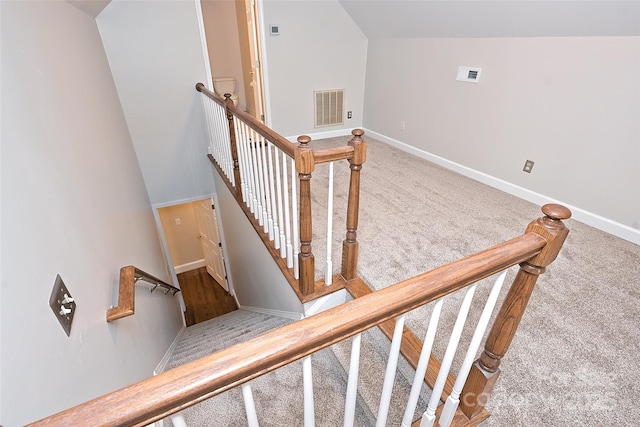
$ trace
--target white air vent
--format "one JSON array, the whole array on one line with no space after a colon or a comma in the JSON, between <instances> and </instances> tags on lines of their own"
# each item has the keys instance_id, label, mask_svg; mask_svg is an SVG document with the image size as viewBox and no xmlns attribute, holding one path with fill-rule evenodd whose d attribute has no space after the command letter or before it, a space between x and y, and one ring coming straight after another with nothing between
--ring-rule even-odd
<instances>
[{"instance_id":1,"label":"white air vent","mask_svg":"<svg viewBox=\"0 0 640 427\"><path fill-rule=\"evenodd\" d=\"M457 73L456 80L460 81L477 83L479 81L482 69L477 67L469 67L459 66Z\"/></svg>"},{"instance_id":2,"label":"white air vent","mask_svg":"<svg viewBox=\"0 0 640 427\"><path fill-rule=\"evenodd\" d=\"M315 104L315 127L320 127L336 125L340 125L344 123L344 89L339 90L317 91L314 92Z\"/></svg>"}]
</instances>

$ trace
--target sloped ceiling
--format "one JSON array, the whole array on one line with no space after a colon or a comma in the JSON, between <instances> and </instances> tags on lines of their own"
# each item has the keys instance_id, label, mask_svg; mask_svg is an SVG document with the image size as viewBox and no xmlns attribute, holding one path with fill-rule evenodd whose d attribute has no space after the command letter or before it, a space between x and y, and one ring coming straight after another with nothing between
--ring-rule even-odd
<instances>
[{"instance_id":1,"label":"sloped ceiling","mask_svg":"<svg viewBox=\"0 0 640 427\"><path fill-rule=\"evenodd\" d=\"M482 0L465 1L457 0L415 0L411 1L397 0L339 0L340 3L368 38L418 38L441 37L541 37L564 36L640 36L640 1L634 0L621 1L611 0L588 1L572 0L506 0L502 1Z\"/></svg>"}]
</instances>

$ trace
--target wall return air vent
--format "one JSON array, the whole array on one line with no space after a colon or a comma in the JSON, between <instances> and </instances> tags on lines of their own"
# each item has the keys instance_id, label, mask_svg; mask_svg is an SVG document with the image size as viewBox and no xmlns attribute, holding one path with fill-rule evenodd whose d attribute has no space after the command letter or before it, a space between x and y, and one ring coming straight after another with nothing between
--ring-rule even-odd
<instances>
[{"instance_id":1,"label":"wall return air vent","mask_svg":"<svg viewBox=\"0 0 640 427\"><path fill-rule=\"evenodd\" d=\"M344 122L344 89L337 90L314 91L315 109L315 120L314 127L320 127L338 125L342 125Z\"/></svg>"},{"instance_id":2,"label":"wall return air vent","mask_svg":"<svg viewBox=\"0 0 640 427\"><path fill-rule=\"evenodd\" d=\"M478 83L480 78L482 69L478 67L470 67L460 66L457 71L456 80L466 82Z\"/></svg>"}]
</instances>

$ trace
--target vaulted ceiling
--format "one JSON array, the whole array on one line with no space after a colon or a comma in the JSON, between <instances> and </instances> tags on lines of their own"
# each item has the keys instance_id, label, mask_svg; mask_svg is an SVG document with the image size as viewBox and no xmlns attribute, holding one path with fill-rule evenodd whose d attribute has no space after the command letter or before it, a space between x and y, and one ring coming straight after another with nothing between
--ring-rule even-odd
<instances>
[{"instance_id":1,"label":"vaulted ceiling","mask_svg":"<svg viewBox=\"0 0 640 427\"><path fill-rule=\"evenodd\" d=\"M613 0L584 1L578 0L474 0L470 1L454 0L338 0L368 38L415 38L438 37L536 37L559 36L640 36L640 1L634 0L619 1Z\"/></svg>"},{"instance_id":2,"label":"vaulted ceiling","mask_svg":"<svg viewBox=\"0 0 640 427\"><path fill-rule=\"evenodd\" d=\"M338 0L343 7L368 38L476 37L617 36L640 36L640 0L498 0ZM111 0L66 0L95 18ZM301 1L297 0L261 0L265 2L276 1ZM230 0L212 0L217 1L234 1Z\"/></svg>"},{"instance_id":3,"label":"vaulted ceiling","mask_svg":"<svg viewBox=\"0 0 640 427\"><path fill-rule=\"evenodd\" d=\"M70 3L79 9L88 14L95 17L108 5L111 0L66 0Z\"/></svg>"}]
</instances>

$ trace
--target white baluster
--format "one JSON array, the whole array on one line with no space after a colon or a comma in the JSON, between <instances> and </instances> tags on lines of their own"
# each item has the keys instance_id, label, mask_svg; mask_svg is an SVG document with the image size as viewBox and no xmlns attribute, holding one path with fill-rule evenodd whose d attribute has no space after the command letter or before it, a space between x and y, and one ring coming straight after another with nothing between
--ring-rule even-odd
<instances>
[{"instance_id":1,"label":"white baluster","mask_svg":"<svg viewBox=\"0 0 640 427\"><path fill-rule=\"evenodd\" d=\"M357 391L359 371L360 352L361 344L361 333L354 336L352 342L352 346L350 360L350 365L348 375L348 380L345 405L345 410L344 427L349 427L353 426L355 415L355 411L357 396Z\"/></svg>"},{"instance_id":2,"label":"white baluster","mask_svg":"<svg viewBox=\"0 0 640 427\"><path fill-rule=\"evenodd\" d=\"M299 260L298 255L300 252L299 229L298 200L297 202L297 179L295 165L295 160L291 158L291 169L292 177L291 175L292 183L291 182L292 190L292 212L293 234L293 261L294 277L299 280Z\"/></svg>"},{"instance_id":3,"label":"white baluster","mask_svg":"<svg viewBox=\"0 0 640 427\"><path fill-rule=\"evenodd\" d=\"M233 118L234 122L234 127L237 150L238 162L239 169L240 173L240 185L242 196L242 200L246 205L247 199L247 188L246 179L247 181L246 172L246 166L244 162L244 142L241 137L241 133L239 130L238 120L235 114Z\"/></svg>"},{"instance_id":4,"label":"white baluster","mask_svg":"<svg viewBox=\"0 0 640 427\"><path fill-rule=\"evenodd\" d=\"M257 165L259 188L259 206L261 206L260 213L259 224L263 227L263 231L266 232L268 231L268 225L266 221L267 217L266 210L265 185L265 177L263 172L262 151L262 142L260 137L254 130L253 135L255 143L255 150L257 157Z\"/></svg>"},{"instance_id":5,"label":"white baluster","mask_svg":"<svg viewBox=\"0 0 640 427\"><path fill-rule=\"evenodd\" d=\"M248 383L241 384L241 387L245 405L245 409L247 417L247 420L249 427L257 427L259 426L253 397L251 388Z\"/></svg>"},{"instance_id":6,"label":"white baluster","mask_svg":"<svg viewBox=\"0 0 640 427\"><path fill-rule=\"evenodd\" d=\"M172 423L174 427L187 427L186 421L185 421L183 416L182 413L178 413L170 416L171 422Z\"/></svg>"},{"instance_id":7,"label":"white baluster","mask_svg":"<svg viewBox=\"0 0 640 427\"><path fill-rule=\"evenodd\" d=\"M221 109L222 126L224 135L225 135L224 141L225 157L227 160L228 175L233 187L240 184L235 182L234 167L234 163L232 153L231 144L231 140L229 122L226 113L226 109Z\"/></svg>"},{"instance_id":8,"label":"white baluster","mask_svg":"<svg viewBox=\"0 0 640 427\"><path fill-rule=\"evenodd\" d=\"M221 148L222 144L221 127L219 121L219 111L218 104L214 103L212 105L212 114L215 136L216 134L215 143L216 159L219 165L222 169L225 173L225 163L222 154Z\"/></svg>"},{"instance_id":9,"label":"white baluster","mask_svg":"<svg viewBox=\"0 0 640 427\"><path fill-rule=\"evenodd\" d=\"M263 226L262 208L261 199L260 184L260 180L258 172L258 164L257 155L258 149L257 147L258 143L256 139L253 130L249 129L249 133L251 141L252 151L251 150L252 158L252 165L255 185L254 190L256 207L255 208L254 217L258 219L259 225Z\"/></svg>"},{"instance_id":10,"label":"white baluster","mask_svg":"<svg viewBox=\"0 0 640 427\"><path fill-rule=\"evenodd\" d=\"M288 157L283 151L282 156L283 180L285 222L286 250L287 268L293 268L294 264L293 257L293 253L291 229L291 222L289 206L290 191L288 183L288 178L287 167Z\"/></svg>"},{"instance_id":11,"label":"white baluster","mask_svg":"<svg viewBox=\"0 0 640 427\"><path fill-rule=\"evenodd\" d=\"M459 404L459 398L478 350L480 346L482 338L488 325L490 318L495 306L506 275L506 270L499 275L494 284L483 310L466 353L465 358L460 368L452 391L447 399L439 420L439 424L443 427L449 427L452 421Z\"/></svg>"},{"instance_id":12,"label":"white baluster","mask_svg":"<svg viewBox=\"0 0 640 427\"><path fill-rule=\"evenodd\" d=\"M248 201L250 205L250 212L253 213L255 218L257 218L256 212L257 208L256 183L254 169L254 157L252 145L252 141L250 137L249 130L245 123L242 121L242 126L243 130L246 152L246 160L248 168L249 186L250 189L249 194L250 197Z\"/></svg>"},{"instance_id":13,"label":"white baluster","mask_svg":"<svg viewBox=\"0 0 640 427\"><path fill-rule=\"evenodd\" d=\"M431 315L429 324L425 335L423 347L419 359L407 405L402 422L402 427L410 427L412 422L415 411L421 390L424 383L425 374L427 370L438 325L443 304L443 299L441 298L434 302L434 307Z\"/></svg>"},{"instance_id":14,"label":"white baluster","mask_svg":"<svg viewBox=\"0 0 640 427\"><path fill-rule=\"evenodd\" d=\"M334 162L329 162L329 169L328 197L327 206L327 242L326 259L325 282L327 286L332 284L332 270L333 272L332 263L332 231L333 209L333 193L334 187L333 183L334 175L334 169L333 171Z\"/></svg>"},{"instance_id":15,"label":"white baluster","mask_svg":"<svg viewBox=\"0 0 640 427\"><path fill-rule=\"evenodd\" d=\"M315 418L314 403L313 388L312 371L311 356L303 357L303 372L304 406L304 427L315 427Z\"/></svg>"},{"instance_id":16,"label":"white baluster","mask_svg":"<svg viewBox=\"0 0 640 427\"><path fill-rule=\"evenodd\" d=\"M268 234L270 240L273 240L273 229L272 210L271 189L272 187L271 182L273 178L269 173L267 162L267 158L268 142L260 135L261 144L260 144L262 156L262 163L265 194L265 223L264 232Z\"/></svg>"},{"instance_id":17,"label":"white baluster","mask_svg":"<svg viewBox=\"0 0 640 427\"><path fill-rule=\"evenodd\" d=\"M272 151L277 149L271 142L267 142L268 165L269 171L269 181L271 200L271 208L270 239L274 241L274 249L280 249L279 231L276 200L275 185L276 178L274 173L273 160L273 155Z\"/></svg>"},{"instance_id":18,"label":"white baluster","mask_svg":"<svg viewBox=\"0 0 640 427\"><path fill-rule=\"evenodd\" d=\"M402 338L403 326L404 328L405 314L398 316L395 327L385 374L381 399L376 422L376 427L385 427L391 398L396 371L397 364Z\"/></svg>"},{"instance_id":19,"label":"white baluster","mask_svg":"<svg viewBox=\"0 0 640 427\"><path fill-rule=\"evenodd\" d=\"M279 236L275 237L280 240L279 248L280 246L280 254L281 258L286 258L286 248L285 231L283 205L283 195L282 178L280 168L280 155L279 157L280 150L276 147L274 147L275 152L274 154L275 160L277 196L278 209ZM288 197L288 194L284 193L284 198ZM285 183L286 181L286 171L285 174ZM275 233L275 226L274 231Z\"/></svg>"},{"instance_id":20,"label":"white baluster","mask_svg":"<svg viewBox=\"0 0 640 427\"><path fill-rule=\"evenodd\" d=\"M435 413L448 375L450 370L451 366L469 310L477 284L472 284L467 290L462 304L460 309L451 335L442 362L428 405L427 409L423 414L420 427L432 427L435 421Z\"/></svg>"},{"instance_id":21,"label":"white baluster","mask_svg":"<svg viewBox=\"0 0 640 427\"><path fill-rule=\"evenodd\" d=\"M212 105L213 101L206 97L206 115L208 119L208 129L210 136L210 145L209 149L215 160L219 162L216 150L218 137L215 126L214 117L214 111Z\"/></svg>"},{"instance_id":22,"label":"white baluster","mask_svg":"<svg viewBox=\"0 0 640 427\"><path fill-rule=\"evenodd\" d=\"M211 104L211 111L212 117L213 129L215 136L215 157L218 164L221 168L226 175L225 164L222 154L221 148L223 143L222 140L222 131L219 120L219 105L213 101Z\"/></svg>"}]
</instances>

